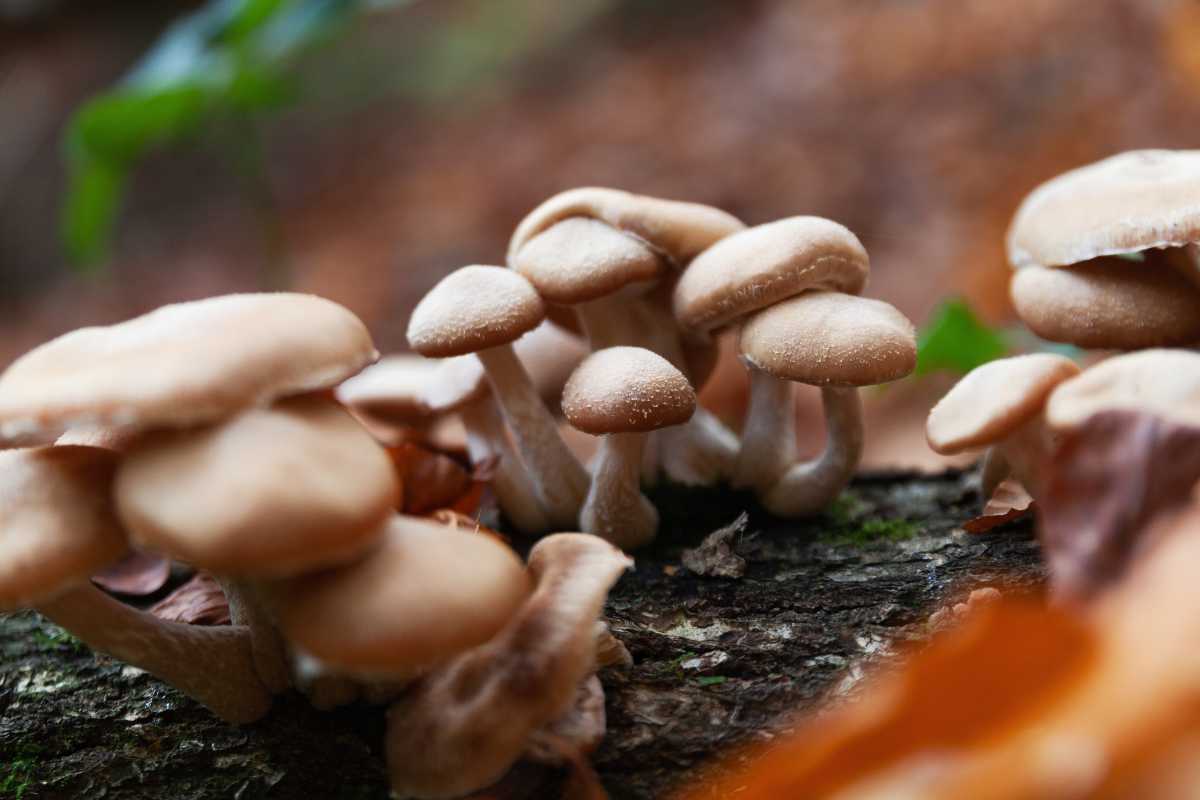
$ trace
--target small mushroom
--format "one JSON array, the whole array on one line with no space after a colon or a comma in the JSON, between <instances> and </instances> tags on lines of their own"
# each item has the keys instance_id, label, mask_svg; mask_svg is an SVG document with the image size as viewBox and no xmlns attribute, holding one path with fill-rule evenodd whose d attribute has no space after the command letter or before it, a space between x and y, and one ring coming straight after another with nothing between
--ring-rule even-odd
<instances>
[{"instance_id":1,"label":"small mushroom","mask_svg":"<svg viewBox=\"0 0 1200 800\"><path fill-rule=\"evenodd\" d=\"M553 418L537 394L511 343L544 319L544 304L532 285L517 273L500 267L468 266L449 274L428 293L413 312L408 329L408 340L415 350L428 357L443 358L474 353L481 361L535 486L540 501L551 526L572 526L588 490L588 475L563 442Z\"/></svg>"},{"instance_id":2,"label":"small mushroom","mask_svg":"<svg viewBox=\"0 0 1200 800\"><path fill-rule=\"evenodd\" d=\"M1104 411L1139 411L1193 427L1200 427L1200 354L1192 351L1168 349L1150 349L1110 358L1057 385L1046 402L1045 415L1046 423L1052 431L1061 432L1076 429L1092 416Z\"/></svg>"},{"instance_id":3,"label":"small mushroom","mask_svg":"<svg viewBox=\"0 0 1200 800\"><path fill-rule=\"evenodd\" d=\"M770 380L798 382L821 387L828 436L823 452L811 461L792 464L771 480L765 474L756 486L764 506L777 515L791 517L815 513L830 503L851 479L861 457L863 433L858 387L894 381L912 372L916 362L915 332L910 321L888 303L836 292L809 291L749 316L740 328L739 351L754 375L770 376ZM778 413L794 416L789 395L782 411L752 407L748 416L751 426ZM745 434L753 441L762 433L761 428L749 427ZM772 393L759 391L756 399L761 403L761 397Z\"/></svg>"},{"instance_id":4,"label":"small mushroom","mask_svg":"<svg viewBox=\"0 0 1200 800\"><path fill-rule=\"evenodd\" d=\"M955 385L931 410L926 427L926 437L931 448L940 454L949 455L973 448L991 446L1014 476L1035 499L1041 492L1041 465L1051 444L1042 414L1047 398L1056 387L1079 374L1080 368L1071 360L1055 354L1040 353L995 360L974 369ZM992 467L988 481L997 483L1005 476L997 467Z\"/></svg>"},{"instance_id":5,"label":"small mushroom","mask_svg":"<svg viewBox=\"0 0 1200 800\"><path fill-rule=\"evenodd\" d=\"M603 437L594 465L591 488L580 514L580 525L585 532L595 534L627 550L647 544L655 536L658 525L658 512L639 490L643 443L647 432L684 423L694 414L696 401L693 389L682 373L661 356L640 347L614 347L595 352L578 367L568 381L563 394L563 411L571 425L584 432Z\"/></svg>"}]
</instances>

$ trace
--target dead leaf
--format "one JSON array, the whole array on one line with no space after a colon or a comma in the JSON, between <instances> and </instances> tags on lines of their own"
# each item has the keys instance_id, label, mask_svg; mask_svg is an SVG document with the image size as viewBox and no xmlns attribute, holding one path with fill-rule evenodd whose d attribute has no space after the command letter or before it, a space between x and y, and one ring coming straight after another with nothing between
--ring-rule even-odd
<instances>
[{"instance_id":1,"label":"dead leaf","mask_svg":"<svg viewBox=\"0 0 1200 800\"><path fill-rule=\"evenodd\" d=\"M468 507L473 503L477 504L482 491L478 489L472 475L464 465L448 455L411 442L405 442L388 449L403 487L403 498L400 510L405 513L416 515L425 515L442 508L453 508L469 515L474 509ZM474 491L479 493L474 497L468 497Z\"/></svg>"},{"instance_id":2,"label":"dead leaf","mask_svg":"<svg viewBox=\"0 0 1200 800\"><path fill-rule=\"evenodd\" d=\"M681 557L682 565L690 571L698 575L717 577L740 578L745 574L746 561L734 552L733 547L735 538L745 533L749 520L748 512L742 512L732 523L716 530L706 536L699 546L685 550Z\"/></svg>"},{"instance_id":3,"label":"dead leaf","mask_svg":"<svg viewBox=\"0 0 1200 800\"><path fill-rule=\"evenodd\" d=\"M164 620L201 625L222 625L231 623L228 603L220 586L211 575L199 571L195 576L150 608L149 612Z\"/></svg>"},{"instance_id":4,"label":"dead leaf","mask_svg":"<svg viewBox=\"0 0 1200 800\"><path fill-rule=\"evenodd\" d=\"M108 592L132 596L145 596L155 593L165 585L170 576L171 560L161 555L132 549L129 554L100 573L92 576L92 581Z\"/></svg>"},{"instance_id":5,"label":"dead leaf","mask_svg":"<svg viewBox=\"0 0 1200 800\"><path fill-rule=\"evenodd\" d=\"M965 522L962 527L969 533L984 533L1009 522L1024 518L1035 510L1034 500L1020 483L1011 479L1006 479L1000 483L985 505L980 515Z\"/></svg>"}]
</instances>

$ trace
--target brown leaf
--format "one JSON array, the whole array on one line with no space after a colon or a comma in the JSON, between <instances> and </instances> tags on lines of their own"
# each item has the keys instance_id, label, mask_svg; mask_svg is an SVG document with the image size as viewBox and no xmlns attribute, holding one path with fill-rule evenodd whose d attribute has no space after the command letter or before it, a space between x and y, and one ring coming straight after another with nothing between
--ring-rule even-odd
<instances>
[{"instance_id":1,"label":"brown leaf","mask_svg":"<svg viewBox=\"0 0 1200 800\"><path fill-rule=\"evenodd\" d=\"M1056 593L1063 598L1084 599L1118 579L1147 544L1141 534L1157 514L1178 507L1188 499L1190 491L1200 477L1200 430L1144 413L1111 410L1093 416L1077 430L1063 436L1049 463L1044 497L1039 504L1040 535Z\"/></svg>"},{"instance_id":2,"label":"brown leaf","mask_svg":"<svg viewBox=\"0 0 1200 800\"><path fill-rule=\"evenodd\" d=\"M965 522L962 527L969 533L984 533L1011 521L1023 518L1032 513L1035 507L1033 499L1019 482L1008 479L1001 482L985 505L980 515Z\"/></svg>"},{"instance_id":3,"label":"brown leaf","mask_svg":"<svg viewBox=\"0 0 1200 800\"><path fill-rule=\"evenodd\" d=\"M465 513L470 513L475 509L465 510L474 500L468 497L476 488L473 476L464 465L450 456L411 442L405 442L388 449L403 487L403 498L400 510L408 514L425 515L441 508L454 508Z\"/></svg>"},{"instance_id":4,"label":"brown leaf","mask_svg":"<svg viewBox=\"0 0 1200 800\"><path fill-rule=\"evenodd\" d=\"M682 565L690 571L698 575L733 578L741 578L745 573L746 561L733 551L734 539L745 533L749 520L748 512L742 512L733 522L710 533L697 547L684 550L681 557Z\"/></svg>"},{"instance_id":5,"label":"brown leaf","mask_svg":"<svg viewBox=\"0 0 1200 800\"><path fill-rule=\"evenodd\" d=\"M170 559L160 555L137 550L132 550L129 554L100 573L92 576L92 581L108 592L133 596L145 596L155 593L165 585L170 575L171 565Z\"/></svg>"},{"instance_id":6,"label":"brown leaf","mask_svg":"<svg viewBox=\"0 0 1200 800\"><path fill-rule=\"evenodd\" d=\"M219 585L211 575L200 572L165 598L151 607L149 611L156 616L169 621L203 625L222 625L231 623L228 602Z\"/></svg>"}]
</instances>

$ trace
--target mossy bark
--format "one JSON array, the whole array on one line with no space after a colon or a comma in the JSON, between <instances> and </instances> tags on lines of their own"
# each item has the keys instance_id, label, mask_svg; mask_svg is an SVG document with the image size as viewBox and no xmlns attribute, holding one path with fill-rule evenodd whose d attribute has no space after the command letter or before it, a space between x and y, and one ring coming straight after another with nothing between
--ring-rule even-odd
<instances>
[{"instance_id":1,"label":"mossy bark","mask_svg":"<svg viewBox=\"0 0 1200 800\"><path fill-rule=\"evenodd\" d=\"M593 761L612 798L659 798L684 781L700 780L711 757L737 744L767 737L788 724L789 712L852 693L869 665L891 658L899 646L926 636L926 619L933 610L978 586L1032 587L1044 577L1029 524L1019 522L976 537L957 528L980 505L974 475L951 473L939 476L883 475L861 477L827 515L797 524L765 518L746 496L726 492L664 489L655 496L665 525L656 547L637 555L637 569L623 578L609 600L607 619L636 659L633 668L606 670L601 676L607 692L608 736ZM380 754L384 717L378 708L358 707L323 714L293 694L279 698L267 719L239 729L225 725L194 703L143 673L91 654L33 613L0 616L0 797L27 800L70 798L209 800L233 798L386 798L387 790ZM749 509L752 521L734 548L748 563L743 578L704 578L679 567L681 551ZM526 765L507 781L503 797L554 798L559 775Z\"/></svg>"}]
</instances>

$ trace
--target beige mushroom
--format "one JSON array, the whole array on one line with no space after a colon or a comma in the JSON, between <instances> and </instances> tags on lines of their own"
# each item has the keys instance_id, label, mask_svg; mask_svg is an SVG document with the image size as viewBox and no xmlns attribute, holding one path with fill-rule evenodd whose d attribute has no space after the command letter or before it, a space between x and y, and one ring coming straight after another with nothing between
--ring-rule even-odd
<instances>
[{"instance_id":1,"label":"beige mushroom","mask_svg":"<svg viewBox=\"0 0 1200 800\"><path fill-rule=\"evenodd\" d=\"M1055 354L1039 353L996 360L974 369L955 385L931 410L926 427L927 442L934 451L947 455L990 445L1003 461L990 469L988 481L997 483L1003 478L1002 465L1007 465L1014 477L1036 498L1041 492L1041 465L1053 441L1042 416L1047 398L1056 387L1079 374L1080 368L1071 360Z\"/></svg>"},{"instance_id":2,"label":"beige mushroom","mask_svg":"<svg viewBox=\"0 0 1200 800\"><path fill-rule=\"evenodd\" d=\"M695 393L683 374L662 357L644 348L614 347L595 352L578 367L568 381L563 394L563 410L568 421L577 429L603 438L594 464L591 489L580 513L580 526L585 532L595 534L627 550L648 544L655 536L658 525L658 512L638 489L645 433L686 422L695 411Z\"/></svg>"},{"instance_id":3,"label":"beige mushroom","mask_svg":"<svg viewBox=\"0 0 1200 800\"><path fill-rule=\"evenodd\" d=\"M1200 427L1200 354L1192 351L1164 349L1151 349L1110 358L1059 384L1049 396L1045 410L1046 423L1052 431L1061 432L1076 429L1092 416L1103 411L1124 410L1146 412L1183 425Z\"/></svg>"},{"instance_id":4,"label":"beige mushroom","mask_svg":"<svg viewBox=\"0 0 1200 800\"><path fill-rule=\"evenodd\" d=\"M815 513L830 503L851 479L861 457L863 433L858 387L893 381L911 373L916 363L915 331L910 321L889 304L838 292L810 291L775 304L748 317L741 327L739 350L754 376L767 376L775 383L798 382L821 387L828 438L822 453L811 461L783 465L782 472L754 472L756 488L765 507L777 515L789 517ZM777 415L794 416L789 392L780 408L751 407L744 437L754 446L767 429L789 428ZM760 390L753 400L759 403L774 392Z\"/></svg>"},{"instance_id":5,"label":"beige mushroom","mask_svg":"<svg viewBox=\"0 0 1200 800\"><path fill-rule=\"evenodd\" d=\"M443 358L474 353L482 363L505 418L536 487L537 494L551 526L571 527L588 491L588 475L559 436L554 419L538 397L528 375L515 354L511 343L544 319L544 304L532 285L516 272L500 267L468 266L449 274L425 296L414 311L408 329L409 344L426 357Z\"/></svg>"}]
</instances>

